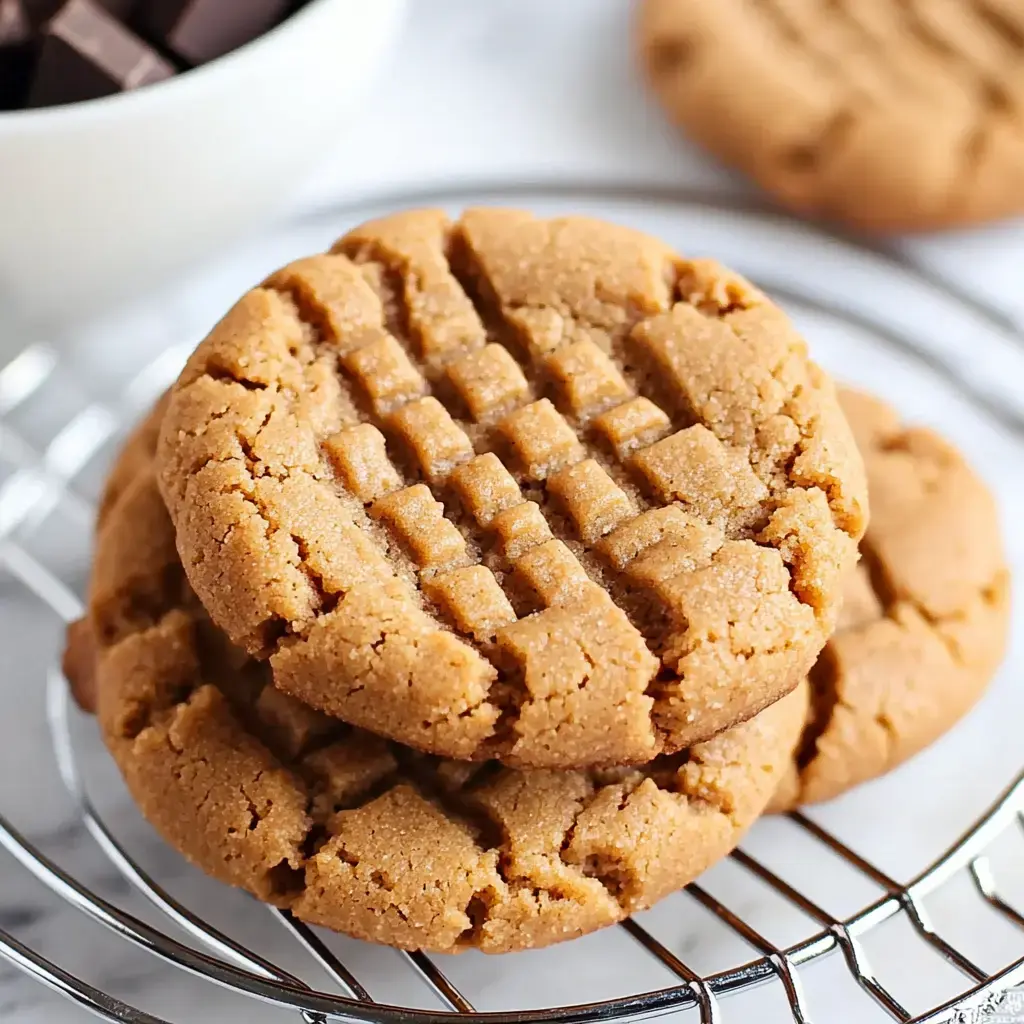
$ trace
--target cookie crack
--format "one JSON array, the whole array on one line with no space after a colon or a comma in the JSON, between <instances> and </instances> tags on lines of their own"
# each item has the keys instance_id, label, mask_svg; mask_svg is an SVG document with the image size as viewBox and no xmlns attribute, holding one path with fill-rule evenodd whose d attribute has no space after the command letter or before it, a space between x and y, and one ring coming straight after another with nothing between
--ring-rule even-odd
<instances>
[{"instance_id":1,"label":"cookie crack","mask_svg":"<svg viewBox=\"0 0 1024 1024\"><path fill-rule=\"evenodd\" d=\"M817 758L819 741L830 730L837 706L841 704L838 688L838 666L830 649L827 645L808 675L810 690L810 704L807 717L793 758L802 781L802 774L809 764Z\"/></svg>"},{"instance_id":2,"label":"cookie crack","mask_svg":"<svg viewBox=\"0 0 1024 1024\"><path fill-rule=\"evenodd\" d=\"M813 416L809 421L798 417L794 410L794 405L808 386L807 381L798 381L787 389L787 394L778 413L788 419L798 430L801 438L783 466L789 488L800 488L820 491L826 498L835 529L855 539L855 530L849 518L837 508L841 501L841 482L833 476L823 481L796 476L795 461L806 451L799 446L812 440L819 421ZM770 370L772 378L781 385L785 363L794 355L799 353L799 345L794 341L786 353ZM729 324L730 329L736 334L734 327Z\"/></svg>"},{"instance_id":3,"label":"cookie crack","mask_svg":"<svg viewBox=\"0 0 1024 1024\"><path fill-rule=\"evenodd\" d=\"M307 814L315 824L313 828L323 830L331 817L340 812L359 809L386 795L405 780L402 769L396 768L361 786L351 789L342 800L333 794L328 780L315 774L308 764L308 753L297 764L296 769L308 787Z\"/></svg>"},{"instance_id":4,"label":"cookie crack","mask_svg":"<svg viewBox=\"0 0 1024 1024\"><path fill-rule=\"evenodd\" d=\"M611 858L588 858L581 864L568 858L581 819L594 805L600 796L603 787L596 787L589 799L581 800L564 835L557 854L564 865L585 877L594 879L600 883L619 906L625 910L624 896L625 886L622 872L618 864ZM636 780L632 786L624 795L623 799L627 800L631 792L639 785L642 780Z\"/></svg>"},{"instance_id":5,"label":"cookie crack","mask_svg":"<svg viewBox=\"0 0 1024 1024\"><path fill-rule=\"evenodd\" d=\"M730 651L733 655L744 659L748 659L758 654L769 656L780 653L788 649L788 644L784 642L780 644L764 646L744 645L735 641L735 633L742 624L738 619L730 619L726 624L727 628L724 635L709 629L695 636L690 632L687 637L688 641L679 658L687 657L707 646L715 646L724 639L728 639Z\"/></svg>"},{"instance_id":6,"label":"cookie crack","mask_svg":"<svg viewBox=\"0 0 1024 1024\"><path fill-rule=\"evenodd\" d=\"M833 478L824 480L799 476L794 467L805 446L814 436L817 421L797 416L794 405L804 388L817 386L813 380L802 379L787 383L783 377L786 364L794 358L803 359L802 345L794 335L787 339L786 349L768 369L769 376L786 390L776 411L764 419L784 416L796 429L800 437L781 466L777 460L762 458L766 453L755 445L732 445L728 435L724 436L715 421L708 421L694 413L694 420L705 425L721 443L742 452L753 474L768 490L769 496L760 502L760 515L747 526L728 529L727 536L733 540L750 540L762 547L779 551L787 538L803 536L799 529L774 539L762 537L762 533L782 504L784 496L796 490L821 492L826 501L833 527L838 533L852 538L856 523L841 508L841 481ZM747 343L732 321L734 317L766 303L757 293L745 290L740 282L717 276L710 290L692 265L683 263L674 289L679 301L720 323L741 346ZM817 619L821 619L823 609L795 581L796 566L784 558L783 562L790 577L790 591L799 603L810 607ZM785 476L781 484L774 476L781 470ZM708 402L714 399L713 390L708 396Z\"/></svg>"},{"instance_id":7,"label":"cookie crack","mask_svg":"<svg viewBox=\"0 0 1024 1024\"><path fill-rule=\"evenodd\" d=\"M342 598L342 593L328 589L322 575L309 564L309 548L306 539L282 526L270 506L259 497L255 487L257 478L249 475L250 488L240 483L228 484L218 490L219 495L235 494L243 498L252 508L257 517L263 525L268 539L272 532L282 534L292 540L298 555L298 559L290 559L288 564L305 578L311 592L313 612L308 621L298 625L294 623L290 624L289 633L301 637L307 635L317 617L331 611ZM272 620L268 618L259 624L258 629L264 630ZM235 459L222 459L221 462L237 461L244 466L245 462Z\"/></svg>"},{"instance_id":8,"label":"cookie crack","mask_svg":"<svg viewBox=\"0 0 1024 1024\"><path fill-rule=\"evenodd\" d=\"M97 628L98 638L105 649L113 648L126 638L158 626L181 605L182 589L185 585L185 574L180 562L176 561L165 565L148 580L156 585L144 592L139 588L129 591L119 588L102 602L97 595L94 599L90 618Z\"/></svg>"},{"instance_id":9,"label":"cookie crack","mask_svg":"<svg viewBox=\"0 0 1024 1024\"><path fill-rule=\"evenodd\" d=\"M962 652L946 627L967 617L965 609L946 614L937 614L929 608L918 598L911 594L899 591L887 574L881 557L871 542L870 537L866 537L861 543L861 558L867 570L872 589L883 609L884 617L898 622L899 608L910 608L926 623L932 633L943 645L955 666L962 669L967 667ZM982 599L986 592L998 587L1001 571L997 571L996 576L978 589L977 596Z\"/></svg>"},{"instance_id":10,"label":"cookie crack","mask_svg":"<svg viewBox=\"0 0 1024 1024\"><path fill-rule=\"evenodd\" d=\"M248 832L254 832L263 819L264 815L262 815L247 788L245 782L240 782L238 788L240 793L246 802L250 818L247 827ZM259 769L249 784L254 786L258 785L264 774L265 770Z\"/></svg>"},{"instance_id":11,"label":"cookie crack","mask_svg":"<svg viewBox=\"0 0 1024 1024\"><path fill-rule=\"evenodd\" d=\"M840 709L858 716L860 709L840 694L838 684L838 665L827 646L809 674L810 694L809 713L793 758L797 773L798 798L794 803L799 804L807 787L806 772L819 756L820 742L831 730ZM883 761L887 769L894 764L894 753L901 738L884 708L880 706L871 713L870 719L879 730L885 746Z\"/></svg>"},{"instance_id":12,"label":"cookie crack","mask_svg":"<svg viewBox=\"0 0 1024 1024\"><path fill-rule=\"evenodd\" d=\"M818 757L820 741L830 732L840 707L856 714L857 709L842 697L839 691L839 667L831 646L827 644L808 674L810 701L807 718L794 755L800 791L804 789L804 773ZM891 584L885 575L881 562L868 540L863 538L860 547L862 562L867 572L871 588L883 611L883 617L893 618L898 602ZM871 716L886 738L887 751L885 761L889 763L898 738L891 722L880 707Z\"/></svg>"},{"instance_id":13,"label":"cookie crack","mask_svg":"<svg viewBox=\"0 0 1024 1024\"><path fill-rule=\"evenodd\" d=\"M831 730L837 711L842 708L854 715L862 714L863 709L843 698L838 689L838 666L830 646L826 647L809 674L811 706L794 758L796 764L801 792L804 788L804 773L818 756L820 739ZM954 639L946 633L945 626L966 617L966 611L941 616L932 613L918 601L909 596L898 594L886 575L877 553L865 539L862 543L862 554L872 589L882 609L882 617L903 628L899 618L899 608L911 608L929 627L931 632L943 645L955 666L963 670L969 667ZM883 704L871 712L870 719L885 738L886 752L883 760L887 770L895 765L894 753L899 747L901 738ZM1004 572L1000 569L993 580L979 590L980 598L997 588Z\"/></svg>"},{"instance_id":14,"label":"cookie crack","mask_svg":"<svg viewBox=\"0 0 1024 1024\"><path fill-rule=\"evenodd\" d=\"M183 767L202 767L212 774L218 774L219 770L206 756L196 754L174 740L174 728L187 708L191 706L202 687L210 686L225 700L231 717L243 732L255 742L276 767L285 770L304 794L308 794L308 787L302 776L287 767L260 737L251 732L239 715L235 704L219 686L205 681L202 669L196 676L196 683L182 699L166 709L166 722L148 726L161 731L161 740L178 759L184 759L174 770L176 780L181 784ZM315 825L307 811L303 835L296 838L292 853L279 863L261 868L260 881L268 894L276 899L289 900L299 894L304 884L300 879L306 858L302 849ZM233 825L225 825L225 836L236 836L254 833L273 811L273 801L269 797L263 811L253 798L249 787L257 786L270 768L259 768L250 776L236 780L235 789L246 805L247 821L242 829ZM194 804L194 814L199 818L215 796L217 785L211 784ZM287 888L277 883L286 875L288 882Z\"/></svg>"},{"instance_id":15,"label":"cookie crack","mask_svg":"<svg viewBox=\"0 0 1024 1024\"><path fill-rule=\"evenodd\" d=\"M402 779L452 819L467 828L480 852L501 851L506 847L507 834L500 820L490 814L484 805L467 798L466 791L445 785L437 769L439 761L429 755L420 754L399 744L389 744L398 766ZM480 781L480 772L470 779L469 790Z\"/></svg>"},{"instance_id":16,"label":"cookie crack","mask_svg":"<svg viewBox=\"0 0 1024 1024\"><path fill-rule=\"evenodd\" d=\"M143 733L162 724L157 722L158 717L172 717L176 710L189 702L195 693L205 683L200 673L188 684L179 684L170 689L163 700L159 699L160 695L156 693L125 703L126 714L119 717L118 738L134 744ZM157 622L125 634L101 650L97 657L98 661L106 658L123 643L134 637L144 637L150 633L156 638L161 634L166 623L174 616L183 614L179 607L169 609ZM189 615L188 624L192 625L193 621Z\"/></svg>"},{"instance_id":17,"label":"cookie crack","mask_svg":"<svg viewBox=\"0 0 1024 1024\"><path fill-rule=\"evenodd\" d=\"M270 385L265 382L242 376L238 372L218 361L211 355L202 365L202 375L219 382L236 384L246 390L253 391L261 391L270 389Z\"/></svg>"},{"instance_id":18,"label":"cookie crack","mask_svg":"<svg viewBox=\"0 0 1024 1024\"><path fill-rule=\"evenodd\" d=\"M802 448L814 435L817 419L813 417L808 421L795 415L794 405L806 387L815 387L813 381L798 380L786 389L787 393L776 414L786 417L798 431L800 438L782 468L785 474L786 486L781 487L770 480L766 481L758 472L759 462L754 458L754 445L745 449L751 471L769 487L771 498L763 504L766 517L765 527L771 520L771 515L781 507L784 496L798 490L820 492L825 499L834 531L850 540L856 540L856 528L851 514L840 509L842 482L831 475L825 480L797 475L795 462L806 449ZM799 603L811 608L816 620L821 620L826 609L799 585L796 578L797 563L783 557L782 562L790 578L790 591ZM800 529L790 530L776 538L765 538L763 529L753 531L748 538L759 546L782 553L782 545L790 538L801 540L804 534ZM792 357L801 355L799 344L794 337L790 342L786 351L769 370L772 379L781 385L784 366ZM742 344L743 339L731 321L732 313L725 313L719 319Z\"/></svg>"},{"instance_id":19,"label":"cookie crack","mask_svg":"<svg viewBox=\"0 0 1024 1024\"><path fill-rule=\"evenodd\" d=\"M581 799L563 836L557 855L565 866L587 878L597 880L625 914L637 909L645 887L644 879L637 868L629 863L626 854L632 849L631 845L610 844L606 849L598 838L594 849L587 853L588 841L579 851L573 852L581 823L604 800L609 789L619 789L618 802L611 814L626 812L635 794L648 783L670 796L706 813L724 815L735 830L743 826L729 798L716 784L708 784L705 790L700 789L704 765L700 758L700 745L671 754L662 754L641 768L593 770L589 773L595 787L588 797ZM725 771L742 766L736 761L722 766ZM688 773L686 768L695 763L701 771Z\"/></svg>"}]
</instances>

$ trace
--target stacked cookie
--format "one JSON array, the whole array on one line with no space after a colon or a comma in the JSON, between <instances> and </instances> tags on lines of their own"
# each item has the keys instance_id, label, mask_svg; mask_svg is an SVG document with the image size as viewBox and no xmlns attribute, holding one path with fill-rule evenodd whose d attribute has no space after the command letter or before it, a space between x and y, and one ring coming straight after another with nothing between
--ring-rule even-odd
<instances>
[{"instance_id":1,"label":"stacked cookie","mask_svg":"<svg viewBox=\"0 0 1024 1024\"><path fill-rule=\"evenodd\" d=\"M864 466L831 381L813 364L786 317L752 286L714 263L689 261L641 233L581 218L544 221L513 211L471 210L454 224L435 211L408 212L356 228L325 254L290 264L240 300L195 352L173 388L128 444L110 478L101 507L87 621L72 630L66 666L143 812L166 839L209 873L317 924L406 949L504 951L546 945L614 922L684 885L729 851L763 809L825 796L887 767L943 729L982 687L1001 637L1006 586L994 528L965 539L957 531L993 513L983 488L938 438L901 429L881 407L850 397L862 447L878 460L878 487L894 487L873 535L869 576L852 576L867 515ZM904 718L873 674L888 654L903 656ZM844 584L858 595L821 669L813 666L838 623ZM953 565L936 569L925 556L932 537L952 537ZM886 731L878 749L861 752L856 732ZM960 703L932 692L940 665ZM918 536L899 516L912 506Z\"/></svg>"},{"instance_id":2,"label":"stacked cookie","mask_svg":"<svg viewBox=\"0 0 1024 1024\"><path fill-rule=\"evenodd\" d=\"M894 409L864 394L843 389L839 396L866 464L872 518L860 545L861 559L845 583L840 623L810 675L811 711L795 757L771 805L774 811L823 800L886 772L936 740L972 708L999 667L1008 639L1011 583L1001 539L998 510L990 492L956 449L931 430L903 425Z\"/></svg>"}]
</instances>

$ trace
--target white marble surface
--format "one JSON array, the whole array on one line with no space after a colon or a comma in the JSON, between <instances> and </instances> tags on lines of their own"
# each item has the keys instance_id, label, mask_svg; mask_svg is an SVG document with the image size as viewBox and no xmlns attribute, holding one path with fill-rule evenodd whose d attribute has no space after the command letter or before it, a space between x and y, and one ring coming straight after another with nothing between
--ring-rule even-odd
<instances>
[{"instance_id":1,"label":"white marble surface","mask_svg":"<svg viewBox=\"0 0 1024 1024\"><path fill-rule=\"evenodd\" d=\"M676 138L646 101L629 61L626 0L412 0L408 27L366 111L294 200L297 211L411 189L485 182L549 182L707 187L738 194L744 185ZM655 228L694 251L712 251L767 281L805 275L817 293L891 325L911 324L931 358L947 368L938 373L806 308L794 308L828 367L891 397L912 415L942 427L963 445L1001 496L1013 562L1024 569L1024 431L1024 347L997 324L943 302L918 283L890 280L856 251L812 240L801 230L769 223L733 227L732 220L591 195L579 204ZM1017 646L988 700L950 739L892 777L816 813L821 820L900 880L913 876L1022 767L1020 653ZM140 915L149 913L83 833L53 771L42 708L41 671L58 645L59 625L16 588L0 586L4 764L0 810L88 884ZM190 345L228 298L277 261L326 240L332 225L316 223L254 241L244 249L60 342L64 390L10 420L28 440L51 441L47 418L64 401L83 406L98 390L113 392L120 364L138 365L134 350ZM295 1016L227 996L109 938L35 883L5 855L0 858L0 926L89 981L172 1021L277 1021ZM616 969L628 969L634 992L671 984L672 977L638 959L620 932L575 943L571 952L494 960L468 956L444 965L485 1010L510 1002L541 1005L552 997L578 1002L616 994ZM253 902L224 894L156 842L128 805L113 772L89 740L87 723L78 723L90 749L91 779L132 848L172 891L209 910L219 925L295 969L301 962ZM1024 325L1024 226L1006 225L897 245L943 277ZM835 913L849 913L876 895L869 885L827 870L792 828L776 821L756 830L748 846L782 873L790 872ZM88 547L87 511L66 501L22 531L27 549L74 586L81 583ZM686 904L672 900L645 922L699 970L714 970L748 957ZM712 872L706 885L779 943L795 941L811 929L729 865ZM965 915L977 910L962 887L938 901L934 911L988 968L1024 951L1024 941ZM88 1016L6 966L0 966L0 1021L69 1024ZM341 942L351 965L380 1000L399 1002L424 998L391 954ZM819 1024L880 1019L850 1002L839 971L812 972L807 984ZM909 956L891 929L873 950L880 964L896 971L907 999L935 995L933 967ZM1021 845L1003 854L1004 865L1017 861L1016 899L1024 897ZM758 1021L782 1020L778 994L755 1011ZM753 1019L750 1003L729 1001L725 1020ZM155 376L132 392L137 410L160 381ZM1019 417L1014 425L983 412L988 401ZM40 665L23 665L13 646L40 651ZM537 197L530 205L577 206L570 198ZM980 401L967 400L954 382L964 382ZM102 387L89 377L99 364L104 370Z\"/></svg>"}]
</instances>

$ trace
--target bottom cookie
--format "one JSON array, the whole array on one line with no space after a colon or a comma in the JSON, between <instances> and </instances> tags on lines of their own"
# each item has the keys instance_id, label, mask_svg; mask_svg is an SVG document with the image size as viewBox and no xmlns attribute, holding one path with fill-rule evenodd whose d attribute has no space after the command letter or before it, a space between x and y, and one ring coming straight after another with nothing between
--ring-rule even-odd
<instances>
[{"instance_id":1,"label":"bottom cookie","mask_svg":"<svg viewBox=\"0 0 1024 1024\"><path fill-rule=\"evenodd\" d=\"M448 952L469 948L500 952L548 945L614 923L686 884L734 847L775 792L806 715L806 693L802 687L750 720L682 753L657 759L645 767L584 771L515 770L492 763L461 763L421 755L323 716L268 685L265 666L240 654L211 625L185 582L169 522L148 466L104 504L93 571L88 626L70 632L67 665L83 704L94 698L103 736L143 814L168 842L205 871L315 924L401 948Z\"/></svg>"},{"instance_id":2,"label":"bottom cookie","mask_svg":"<svg viewBox=\"0 0 1024 1024\"><path fill-rule=\"evenodd\" d=\"M862 560L848 582L839 626L811 674L811 711L798 751L771 806L776 811L827 799L895 767L941 736L975 704L996 671L1006 647L1009 619L1009 578L1000 537L998 512L992 495L955 449L931 430L902 426L896 412L878 400L851 390L840 395L868 471L871 520L861 546Z\"/></svg>"}]
</instances>

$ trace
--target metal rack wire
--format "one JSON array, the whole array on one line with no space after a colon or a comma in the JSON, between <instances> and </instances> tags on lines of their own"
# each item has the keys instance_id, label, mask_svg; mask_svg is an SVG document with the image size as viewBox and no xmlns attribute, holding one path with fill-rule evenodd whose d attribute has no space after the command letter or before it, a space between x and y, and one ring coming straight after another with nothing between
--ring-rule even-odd
<instances>
[{"instance_id":1,"label":"metal rack wire","mask_svg":"<svg viewBox=\"0 0 1024 1024\"><path fill-rule=\"evenodd\" d=\"M724 997L770 984L781 987L789 1017L800 1024L813 1019L803 980L804 968L831 958L842 963L868 1009L873 1004L882 1019L919 1022L974 1021L1013 987L1024 984L1024 911L1015 905L989 852L1007 834L1024 845L1024 772L955 843L908 883L895 879L807 815L795 812L786 822L818 855L833 857L850 873L882 893L852 915L837 915L745 847L732 853L731 866L799 912L811 928L800 941L784 946L701 881L674 898L698 905L753 953L720 971L699 971L650 925L632 918L619 926L634 948L669 973L671 985L593 1002L536 1009L480 1010L436 960L419 953L401 954L405 964L432 991L440 1010L379 1002L323 934L282 912L267 908L270 916L335 990L317 987L214 926L170 892L130 853L115 826L95 804L81 769L80 749L63 677L53 668L46 678L45 712L58 774L88 835L129 887L158 912L158 927L97 894L0 815L0 844L17 865L91 921L174 968L282 1010L282 1019L300 1019L312 1024L334 1019L377 1024L457 1024L469 1015L488 1024L631 1021L672 1012L714 1024L730 1018ZM181 347L152 354L108 397L97 400L86 390L62 412L42 447L20 427L19 410L73 372L50 345L35 343L0 366L0 448L5 476L0 476L0 585L34 597L53 618L66 623L82 612L75 571L43 560L26 540L59 504L87 531L92 505L76 484L79 476L171 378L185 352ZM910 941L950 965L960 978L952 995L925 1006L911 1006L873 961L866 942L885 925L898 920L909 926ZM1015 958L994 969L978 965L930 916L931 899L957 879L968 879L981 909L1019 933ZM103 1019L138 1024L173 1024L109 995L7 931L0 929L0 958ZM1024 855L1016 865L1024 876Z\"/></svg>"}]
</instances>

